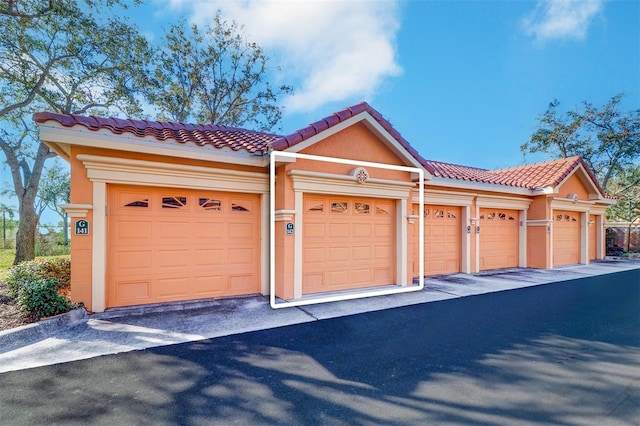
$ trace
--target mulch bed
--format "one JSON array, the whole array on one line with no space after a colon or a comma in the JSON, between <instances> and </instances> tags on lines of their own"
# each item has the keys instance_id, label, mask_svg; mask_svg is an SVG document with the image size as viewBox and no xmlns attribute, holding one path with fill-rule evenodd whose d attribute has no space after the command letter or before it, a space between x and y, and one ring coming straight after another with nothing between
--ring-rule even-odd
<instances>
[{"instance_id":1,"label":"mulch bed","mask_svg":"<svg viewBox=\"0 0 640 426\"><path fill-rule=\"evenodd\" d=\"M15 303L12 299L4 294L5 290L5 285L0 282L0 331L17 327L31 323L36 322L38 318L23 312Z\"/></svg>"}]
</instances>

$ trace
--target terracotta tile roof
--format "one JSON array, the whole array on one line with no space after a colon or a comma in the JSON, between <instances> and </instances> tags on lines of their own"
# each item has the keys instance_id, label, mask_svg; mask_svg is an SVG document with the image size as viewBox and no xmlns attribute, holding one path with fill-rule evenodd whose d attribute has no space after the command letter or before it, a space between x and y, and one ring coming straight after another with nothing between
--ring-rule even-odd
<instances>
[{"instance_id":1,"label":"terracotta tile roof","mask_svg":"<svg viewBox=\"0 0 640 426\"><path fill-rule=\"evenodd\" d=\"M549 187L555 187L580 165L582 165L593 181L601 195L606 196L593 173L581 157L575 156L567 158L518 166L504 169L488 170L428 160L423 163L425 167L433 175L437 177L509 186L530 189Z\"/></svg>"},{"instance_id":2,"label":"terracotta tile roof","mask_svg":"<svg viewBox=\"0 0 640 426\"><path fill-rule=\"evenodd\" d=\"M40 112L33 115L34 122L43 123L50 120L58 122L61 126L70 127L81 125L92 131L97 131L103 129L108 130L115 134L122 134L127 133L139 137L150 136L160 141L171 140L184 144L190 142L200 146L209 145L219 149L228 148L234 151L245 150L251 154L262 155L268 152L271 143L282 137L278 135L219 125L180 124L176 123L87 116L46 112Z\"/></svg>"},{"instance_id":3,"label":"terracotta tile roof","mask_svg":"<svg viewBox=\"0 0 640 426\"><path fill-rule=\"evenodd\" d=\"M378 111L365 102L362 102L334 113L324 118L290 134L282 137L276 140L272 143L272 149L281 151L294 146L336 125L362 113L367 112L405 149L419 162L423 163L426 161L401 135Z\"/></svg>"}]
</instances>

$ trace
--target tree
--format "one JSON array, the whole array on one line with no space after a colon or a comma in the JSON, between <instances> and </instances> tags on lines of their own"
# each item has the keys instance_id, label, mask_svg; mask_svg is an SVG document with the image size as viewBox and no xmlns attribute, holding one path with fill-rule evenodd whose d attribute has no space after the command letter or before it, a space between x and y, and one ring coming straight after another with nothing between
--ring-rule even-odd
<instances>
[{"instance_id":1,"label":"tree","mask_svg":"<svg viewBox=\"0 0 640 426\"><path fill-rule=\"evenodd\" d=\"M555 100L549 104L547 111L538 118L538 127L529 141L520 146L523 154L541 152L564 158L575 155L580 155L595 173L602 187L607 188L610 179L618 173L637 163L640 156L640 109L624 112L620 111L620 104L623 94L613 96L602 108L595 108L591 103L585 102L579 107L562 114L558 112L559 102Z\"/></svg>"},{"instance_id":2,"label":"tree","mask_svg":"<svg viewBox=\"0 0 640 426\"><path fill-rule=\"evenodd\" d=\"M267 79L269 59L258 44L245 41L239 26L234 22L223 21L218 10L212 26L208 25L202 30L195 25L187 29L184 22L171 26L165 36L164 44L157 50L154 86L147 94L148 100L160 110L159 119L181 122L195 121L201 123L248 127L264 131L272 129L281 119L282 110L277 103L278 97L292 92L291 87L284 85L274 89Z\"/></svg>"},{"instance_id":3,"label":"tree","mask_svg":"<svg viewBox=\"0 0 640 426\"><path fill-rule=\"evenodd\" d=\"M618 197L616 205L610 207L607 212L608 219L612 221L628 222L628 233L627 252L629 251L631 239L631 230L635 223L640 221L640 166L628 168L616 175L611 181L608 189L611 194Z\"/></svg>"},{"instance_id":4,"label":"tree","mask_svg":"<svg viewBox=\"0 0 640 426\"><path fill-rule=\"evenodd\" d=\"M70 175L67 169L55 163L53 167L49 167L45 172L40 183L38 191L38 199L36 203L36 210L40 216L46 207L55 212L61 217L63 224L63 232L64 244L68 245L69 240L68 229L68 216L65 210L60 207L61 204L65 204L70 202Z\"/></svg>"},{"instance_id":5,"label":"tree","mask_svg":"<svg viewBox=\"0 0 640 426\"><path fill-rule=\"evenodd\" d=\"M125 7L127 2L116 0L88 0L83 4L70 0L13 0L0 8L0 123L0 145L10 169L19 208L19 225L16 237L16 255L14 263L35 258L35 235L38 219L35 203L40 179L46 160L54 156L47 146L39 142L29 116L34 112L45 109L61 113L86 113L98 110L119 110L134 116L141 111L134 94L146 83L145 76L150 53L145 39L121 17L109 13L109 7L118 4Z\"/></svg>"}]
</instances>

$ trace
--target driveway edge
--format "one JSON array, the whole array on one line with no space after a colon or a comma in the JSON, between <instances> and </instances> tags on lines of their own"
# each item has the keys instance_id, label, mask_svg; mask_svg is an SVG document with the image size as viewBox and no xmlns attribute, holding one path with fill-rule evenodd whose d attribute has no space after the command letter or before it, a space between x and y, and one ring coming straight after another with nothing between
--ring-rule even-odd
<instances>
[{"instance_id":1,"label":"driveway edge","mask_svg":"<svg viewBox=\"0 0 640 426\"><path fill-rule=\"evenodd\" d=\"M85 308L75 308L68 312L43 320L23 326L11 329L0 331L0 345L5 347L20 343L24 344L27 341L45 338L58 331L62 328L70 328L85 320L88 316L87 312Z\"/></svg>"}]
</instances>

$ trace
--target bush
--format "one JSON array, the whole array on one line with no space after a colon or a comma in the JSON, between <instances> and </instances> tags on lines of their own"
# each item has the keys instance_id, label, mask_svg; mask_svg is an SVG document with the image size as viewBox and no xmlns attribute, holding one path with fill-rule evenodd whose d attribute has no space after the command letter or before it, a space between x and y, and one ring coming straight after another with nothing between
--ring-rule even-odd
<instances>
[{"instance_id":1,"label":"bush","mask_svg":"<svg viewBox=\"0 0 640 426\"><path fill-rule=\"evenodd\" d=\"M39 317L55 315L68 310L73 306L67 297L70 289L70 260L67 256L63 258L37 259L33 261L23 262L10 268L6 283L10 294L22 309Z\"/></svg>"},{"instance_id":2,"label":"bush","mask_svg":"<svg viewBox=\"0 0 640 426\"><path fill-rule=\"evenodd\" d=\"M12 296L18 297L20 287L26 283L42 279L54 279L58 281L58 288L61 293L67 293L70 287L70 261L69 257L63 257L59 258L39 259L31 261L23 262L9 268L9 274L7 278L7 286Z\"/></svg>"},{"instance_id":3,"label":"bush","mask_svg":"<svg viewBox=\"0 0 640 426\"><path fill-rule=\"evenodd\" d=\"M17 299L17 303L20 308L39 317L43 317L55 315L68 311L72 306L70 301L59 293L59 282L55 279L36 279L36 280L24 282L20 287Z\"/></svg>"}]
</instances>

